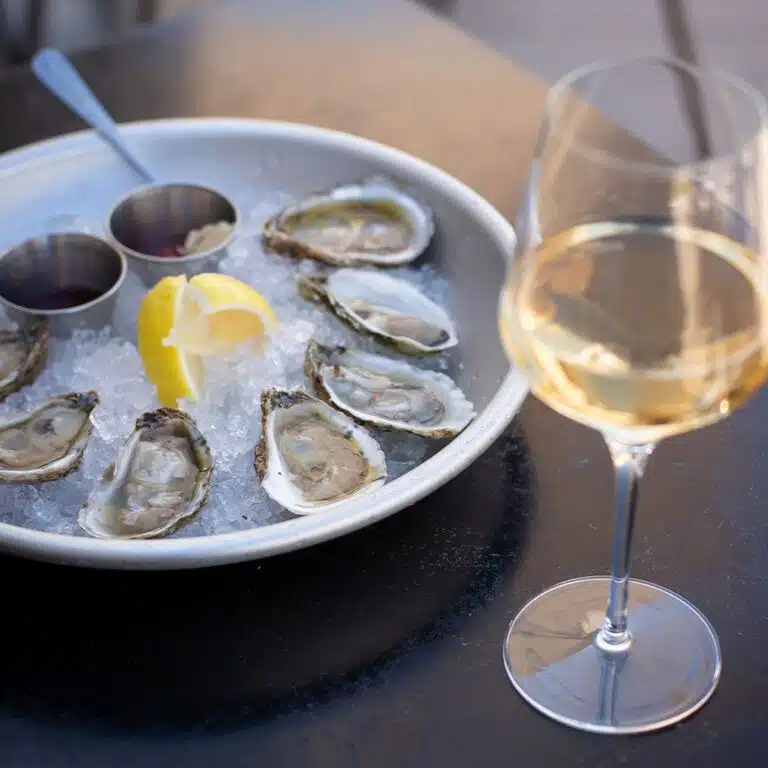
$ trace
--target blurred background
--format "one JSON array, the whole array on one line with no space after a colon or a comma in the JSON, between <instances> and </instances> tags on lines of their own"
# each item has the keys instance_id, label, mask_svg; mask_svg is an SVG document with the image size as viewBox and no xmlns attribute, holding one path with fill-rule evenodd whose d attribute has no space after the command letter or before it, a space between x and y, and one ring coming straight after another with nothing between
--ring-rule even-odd
<instances>
[{"instance_id":1,"label":"blurred background","mask_svg":"<svg viewBox=\"0 0 768 768\"><path fill-rule=\"evenodd\" d=\"M765 32L768 28L768 2L761 0L544 0L370 0L377 3L414 2L456 24L538 74L551 80L592 59L639 53L668 51L670 38L683 48L676 53L720 66L741 75L768 95L768 68L764 66ZM174 22L193 10L233 1L247 4L250 0L0 0L0 70L23 63L41 45L55 45L70 53L80 48L104 44L141 24ZM280 0L287 4L297 0ZM337 0L341 3L357 0Z\"/></svg>"}]
</instances>

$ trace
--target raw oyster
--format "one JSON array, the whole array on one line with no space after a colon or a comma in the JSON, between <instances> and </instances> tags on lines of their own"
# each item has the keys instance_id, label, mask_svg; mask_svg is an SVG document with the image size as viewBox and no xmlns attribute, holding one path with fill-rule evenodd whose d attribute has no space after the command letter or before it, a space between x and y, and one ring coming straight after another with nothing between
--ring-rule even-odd
<instances>
[{"instance_id":1,"label":"raw oyster","mask_svg":"<svg viewBox=\"0 0 768 768\"><path fill-rule=\"evenodd\" d=\"M414 261L428 246L434 234L433 214L430 209L387 178L378 176L310 196L278 213L264 224L263 241L271 249L298 257L308 257L336 266L351 266L365 264L380 266L398 266Z\"/></svg>"},{"instance_id":2,"label":"raw oyster","mask_svg":"<svg viewBox=\"0 0 768 768\"><path fill-rule=\"evenodd\" d=\"M23 386L34 381L44 366L47 354L48 334L48 328L45 323L41 322L31 328L14 330L6 329L0 330L0 402Z\"/></svg>"},{"instance_id":3,"label":"raw oyster","mask_svg":"<svg viewBox=\"0 0 768 768\"><path fill-rule=\"evenodd\" d=\"M317 395L362 423L385 429L406 431L427 437L440 438L452 437L464 429L475 415L473 406L450 378L442 373L419 369L407 363L382 356L342 347L327 347L310 340L305 357L305 371Z\"/></svg>"},{"instance_id":4,"label":"raw oyster","mask_svg":"<svg viewBox=\"0 0 768 768\"><path fill-rule=\"evenodd\" d=\"M295 514L307 514L327 509L335 503L374 490L384 483L387 475L385 457L380 447L367 431L346 415L300 390L270 388L263 391L261 398L262 416L262 436L255 450L255 467L264 489L270 497Z\"/></svg>"},{"instance_id":5,"label":"raw oyster","mask_svg":"<svg viewBox=\"0 0 768 768\"><path fill-rule=\"evenodd\" d=\"M137 420L135 430L123 444L115 463L109 467L80 512L79 523L89 535L99 538L144 539L167 534L197 513L204 505L210 488L214 459L206 441L193 419L184 412L170 408L161 408L144 414Z\"/></svg>"},{"instance_id":6,"label":"raw oyster","mask_svg":"<svg viewBox=\"0 0 768 768\"><path fill-rule=\"evenodd\" d=\"M430 300L409 282L370 270L342 269L327 276L314 276L300 275L297 279L298 290L304 298L327 307L338 317L356 330L369 334L410 354L424 354L442 351L456 345L459 340L454 326L445 310Z\"/></svg>"},{"instance_id":7,"label":"raw oyster","mask_svg":"<svg viewBox=\"0 0 768 768\"><path fill-rule=\"evenodd\" d=\"M0 424L0 483L32 484L58 479L72 472L80 463L92 431L91 413L99 402L98 394L94 391L83 393L69 393L47 399L31 409Z\"/></svg>"}]
</instances>

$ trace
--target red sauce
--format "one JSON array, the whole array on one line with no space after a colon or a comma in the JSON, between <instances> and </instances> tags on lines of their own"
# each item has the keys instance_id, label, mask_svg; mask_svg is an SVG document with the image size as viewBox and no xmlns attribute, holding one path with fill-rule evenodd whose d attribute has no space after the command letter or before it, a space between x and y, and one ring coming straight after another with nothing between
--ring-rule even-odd
<instances>
[{"instance_id":1,"label":"red sauce","mask_svg":"<svg viewBox=\"0 0 768 768\"><path fill-rule=\"evenodd\" d=\"M79 306L89 302L101 296L103 292L86 286L72 285L58 288L38 287L26 290L14 297L14 301L30 309L37 310L59 310Z\"/></svg>"},{"instance_id":2,"label":"red sauce","mask_svg":"<svg viewBox=\"0 0 768 768\"><path fill-rule=\"evenodd\" d=\"M154 256L162 258L179 258L185 255L184 252L183 247L179 245L170 245L162 248L154 253Z\"/></svg>"}]
</instances>

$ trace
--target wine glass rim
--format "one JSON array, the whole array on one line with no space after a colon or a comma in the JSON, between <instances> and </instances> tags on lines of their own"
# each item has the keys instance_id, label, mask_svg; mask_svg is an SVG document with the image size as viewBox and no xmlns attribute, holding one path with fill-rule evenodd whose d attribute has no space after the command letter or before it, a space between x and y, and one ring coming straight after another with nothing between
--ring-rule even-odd
<instances>
[{"instance_id":1,"label":"wine glass rim","mask_svg":"<svg viewBox=\"0 0 768 768\"><path fill-rule=\"evenodd\" d=\"M768 126L768 102L758 90L744 79L721 68L692 64L674 56L658 55L638 55L599 60L585 64L570 71L558 79L551 87L545 101L544 115L545 137L554 132L552 128L553 120L564 94L573 90L578 82L595 73L642 63L657 64L684 71L701 82L705 78L726 83L747 98L754 108L758 123L764 131ZM651 175L667 177L677 175L682 168L691 171L710 166L719 159L739 151L737 146L727 152L715 153L704 159L667 165L652 162L622 158L595 147L586 147L573 139L572 144L580 146L585 155L601 158L606 165L619 166L627 170L636 169ZM627 127L605 115L620 129L627 131ZM595 105L596 110L603 112Z\"/></svg>"}]
</instances>

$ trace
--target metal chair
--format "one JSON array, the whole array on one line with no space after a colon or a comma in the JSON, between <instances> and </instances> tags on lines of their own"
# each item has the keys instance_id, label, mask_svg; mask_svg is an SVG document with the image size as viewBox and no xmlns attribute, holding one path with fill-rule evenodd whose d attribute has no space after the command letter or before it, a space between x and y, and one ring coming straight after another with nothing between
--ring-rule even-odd
<instances>
[{"instance_id":1,"label":"metal chair","mask_svg":"<svg viewBox=\"0 0 768 768\"><path fill-rule=\"evenodd\" d=\"M44 39L51 31L47 29L53 5L49 0L24 0L22 22L15 30L11 26L6 0L0 0L0 64L10 65L24 63L43 45ZM138 24L155 22L160 9L158 0L129 0L132 4L132 18L128 23ZM95 0L94 11L99 13L103 19L112 16L115 20L115 10L118 9L117 0ZM51 44L57 45L55 30ZM119 31L115 27L112 32ZM58 5L63 0L57 0Z\"/></svg>"}]
</instances>

